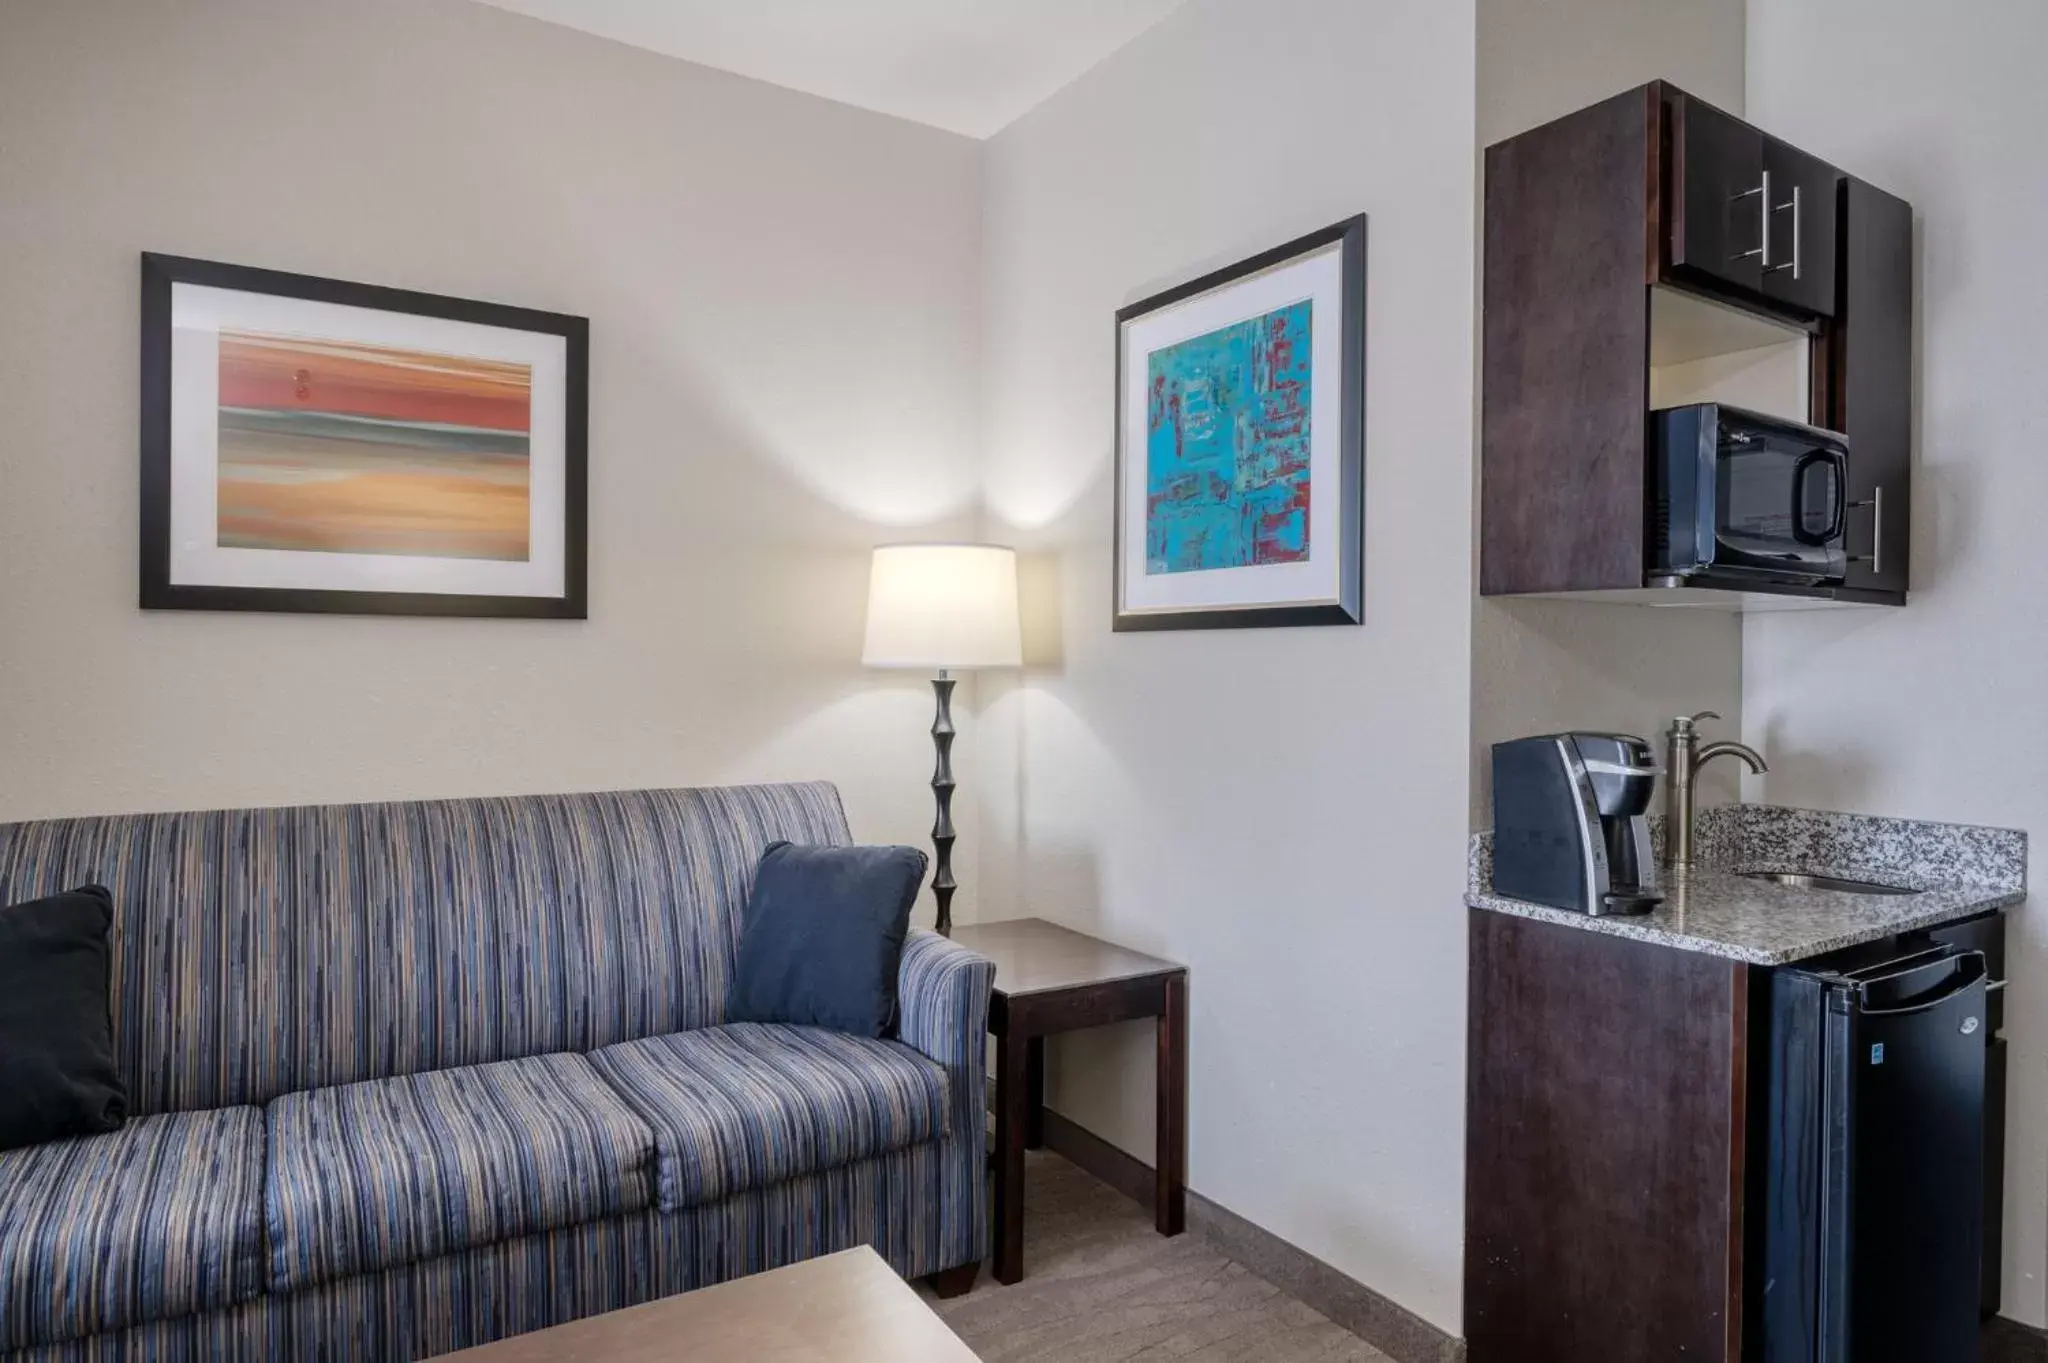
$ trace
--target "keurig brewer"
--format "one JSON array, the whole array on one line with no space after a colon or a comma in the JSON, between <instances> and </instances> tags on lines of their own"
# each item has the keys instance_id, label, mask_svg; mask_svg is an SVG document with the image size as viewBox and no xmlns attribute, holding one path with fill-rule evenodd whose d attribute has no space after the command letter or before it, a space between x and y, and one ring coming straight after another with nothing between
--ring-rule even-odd
<instances>
[{"instance_id":1,"label":"keurig brewer","mask_svg":"<svg viewBox=\"0 0 2048 1363\"><path fill-rule=\"evenodd\" d=\"M1492 748L1494 824L1493 889L1499 895L1597 915L1645 913L1663 898L1649 883L1653 864L1647 816L1657 773L1648 742L1631 735L1564 732L1497 743Z\"/></svg>"}]
</instances>

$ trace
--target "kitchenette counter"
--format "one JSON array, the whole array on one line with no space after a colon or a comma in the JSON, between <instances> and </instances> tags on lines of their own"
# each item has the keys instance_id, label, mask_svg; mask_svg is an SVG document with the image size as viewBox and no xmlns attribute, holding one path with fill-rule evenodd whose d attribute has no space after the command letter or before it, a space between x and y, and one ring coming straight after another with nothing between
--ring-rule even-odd
<instances>
[{"instance_id":1,"label":"kitchenette counter","mask_svg":"<svg viewBox=\"0 0 2048 1363\"><path fill-rule=\"evenodd\" d=\"M1491 834L1474 834L1469 848L1467 906L1766 966L1785 964L1908 931L1939 926L2021 903L2026 894L2026 834L2021 831L1824 812L1761 804L1722 806L1697 815L1695 865L1687 872L1660 871L1664 901L1649 913L1629 916L1593 916L1496 895L1491 890ZM1817 874L1914 890L1909 894L1862 893L1790 886L1744 876L1743 871ZM1661 844L1661 827L1653 820L1652 836Z\"/></svg>"},{"instance_id":2,"label":"kitchenette counter","mask_svg":"<svg viewBox=\"0 0 2048 1363\"><path fill-rule=\"evenodd\" d=\"M1782 1262L1824 1234L1809 1197L1819 1185L1818 1144L1847 1101L1818 1082L1821 1048L1806 1031L1821 988L1783 967L1867 943L1876 962L1919 960L1923 952L1982 953L1965 987L1980 1004L1937 1044L1909 1018L1865 1008L1835 1031L1883 1025L1867 1064L1882 1064L1886 1036L1899 1038L1885 1092L1978 1109L1899 1127L1898 1141L1949 1141L1938 1156L1962 1202L1912 1202L1911 1221L1930 1220L1976 1243L1977 1300L1948 1311L1943 1322L1997 1308L2004 1166L2006 909L2025 898L2027 837L2022 832L1754 805L1731 805L1697 812L1693 869L1667 879L1664 902L1644 916L1591 917L1492 894L1491 838L1472 839L1468 875L1465 1318L1472 1363L1548 1358L1752 1360L1771 1327L1773 1305L1795 1314L1819 1282ZM1890 895L1794 886L1744 877L1744 871L1826 876L1918 891ZM1775 1253L1793 1286L1770 1299L1762 1289ZM1615 1265L1626 1265L1629 1292L1613 1291ZM1949 1250L1951 1268L1970 1257L1966 1246ZM1886 1196L1933 1197L1886 1184ZM1927 1068L1936 1049L1954 1072Z\"/></svg>"}]
</instances>

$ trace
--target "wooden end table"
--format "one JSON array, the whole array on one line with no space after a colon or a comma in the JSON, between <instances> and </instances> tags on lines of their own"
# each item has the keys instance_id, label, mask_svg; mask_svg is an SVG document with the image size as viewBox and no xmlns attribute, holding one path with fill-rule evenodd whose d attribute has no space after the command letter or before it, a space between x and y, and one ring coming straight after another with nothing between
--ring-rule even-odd
<instances>
[{"instance_id":1,"label":"wooden end table","mask_svg":"<svg viewBox=\"0 0 2048 1363\"><path fill-rule=\"evenodd\" d=\"M956 926L953 940L995 961L996 968L988 1030L997 1039L994 1204L994 1279L1003 1284L1017 1283L1023 1276L1023 1186L1025 1150L1043 1144L1044 1040L1048 1034L1148 1018L1157 1019L1157 1072L1154 1218L1160 1235L1179 1235L1185 1228L1187 1037L1187 971L1184 966L1126 949L1038 918Z\"/></svg>"}]
</instances>

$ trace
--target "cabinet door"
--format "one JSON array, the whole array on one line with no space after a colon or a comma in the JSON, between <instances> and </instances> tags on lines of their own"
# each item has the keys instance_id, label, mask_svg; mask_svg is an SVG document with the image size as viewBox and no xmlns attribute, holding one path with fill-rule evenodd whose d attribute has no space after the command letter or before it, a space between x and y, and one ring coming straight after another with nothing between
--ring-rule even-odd
<instances>
[{"instance_id":1,"label":"cabinet door","mask_svg":"<svg viewBox=\"0 0 2048 1363\"><path fill-rule=\"evenodd\" d=\"M1911 493L1911 435L1913 416L1912 333L1913 328L1912 213L1910 205L1860 180L1844 176L1837 190L1842 232L1841 286L1831 356L1834 396L1830 424L1849 438L1848 588L1903 593L1908 589Z\"/></svg>"},{"instance_id":2,"label":"cabinet door","mask_svg":"<svg viewBox=\"0 0 2048 1363\"><path fill-rule=\"evenodd\" d=\"M1670 227L1670 259L1675 270L1691 272L1754 291L1761 291L1764 275L1764 227L1767 216L1763 197L1764 137L1757 129L1689 97L1678 94L1671 103L1672 163L1671 184L1676 201Z\"/></svg>"},{"instance_id":3,"label":"cabinet door","mask_svg":"<svg viewBox=\"0 0 2048 1363\"><path fill-rule=\"evenodd\" d=\"M1767 249L1762 257L1762 291L1769 297L1817 315L1832 315L1835 309L1836 223L1837 171L1825 162L1775 139L1763 138L1762 167L1771 200L1767 216Z\"/></svg>"}]
</instances>

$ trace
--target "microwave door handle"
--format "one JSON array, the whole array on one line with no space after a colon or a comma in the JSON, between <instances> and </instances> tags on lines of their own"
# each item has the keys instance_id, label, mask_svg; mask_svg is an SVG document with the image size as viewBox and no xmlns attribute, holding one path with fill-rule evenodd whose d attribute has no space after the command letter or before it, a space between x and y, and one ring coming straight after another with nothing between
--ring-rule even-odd
<instances>
[{"instance_id":1,"label":"microwave door handle","mask_svg":"<svg viewBox=\"0 0 2048 1363\"><path fill-rule=\"evenodd\" d=\"M1819 546L1827 544L1842 536L1846 521L1846 455L1835 449L1812 449L1801 455L1795 462L1792 475L1793 525L1794 538L1804 544ZM1811 532L1805 529L1805 473L1813 464L1827 462L1833 470L1830 520L1824 532Z\"/></svg>"},{"instance_id":2,"label":"microwave door handle","mask_svg":"<svg viewBox=\"0 0 2048 1363\"><path fill-rule=\"evenodd\" d=\"M1848 474L1846 454L1838 450L1829 450L1834 469L1833 486L1834 490L1833 507L1830 529L1826 538L1830 543L1845 536L1848 505L1847 480Z\"/></svg>"}]
</instances>

